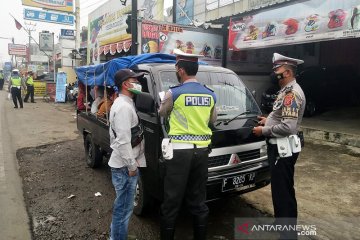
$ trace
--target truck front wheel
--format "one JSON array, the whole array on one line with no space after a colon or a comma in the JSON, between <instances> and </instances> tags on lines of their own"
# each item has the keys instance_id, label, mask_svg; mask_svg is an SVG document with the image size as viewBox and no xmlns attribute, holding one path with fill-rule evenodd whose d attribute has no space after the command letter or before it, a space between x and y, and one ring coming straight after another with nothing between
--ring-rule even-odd
<instances>
[{"instance_id":1,"label":"truck front wheel","mask_svg":"<svg viewBox=\"0 0 360 240\"><path fill-rule=\"evenodd\" d=\"M148 194L144 188L144 185L141 176L139 176L138 181L136 187L135 197L134 202L134 206L133 213L138 216L144 215L144 214L146 211L151 205L152 201L152 197Z\"/></svg>"},{"instance_id":2,"label":"truck front wheel","mask_svg":"<svg viewBox=\"0 0 360 240\"><path fill-rule=\"evenodd\" d=\"M91 134L87 134L84 140L85 154L87 165L92 168L96 168L100 166L102 163L103 156L99 148L96 144L94 144Z\"/></svg>"}]
</instances>

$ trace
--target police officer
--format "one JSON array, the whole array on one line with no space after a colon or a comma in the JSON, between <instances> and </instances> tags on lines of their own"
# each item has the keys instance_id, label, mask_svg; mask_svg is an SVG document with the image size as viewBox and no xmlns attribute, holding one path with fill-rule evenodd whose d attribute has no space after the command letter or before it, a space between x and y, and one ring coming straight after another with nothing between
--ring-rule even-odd
<instances>
[{"instance_id":1,"label":"police officer","mask_svg":"<svg viewBox=\"0 0 360 240\"><path fill-rule=\"evenodd\" d=\"M26 84L27 89L27 93L24 99L24 102L28 102L28 99L30 95L31 97L31 102L34 103L35 103L34 98L34 86L33 77L33 73L34 72L30 71L29 70L28 75L25 82Z\"/></svg>"},{"instance_id":2,"label":"police officer","mask_svg":"<svg viewBox=\"0 0 360 240\"><path fill-rule=\"evenodd\" d=\"M263 117L259 117L259 125L253 129L253 133L258 136L262 135L267 137L268 149L268 156L270 164L271 176L271 185L273 205L276 224L296 224L297 214L297 203L295 195L294 182L294 169L299 153L291 153L292 156L280 158L278 146L280 144L278 139L291 136L298 133L304 112L306 102L304 93L295 78L296 70L298 64L303 64L302 60L286 57L280 54L274 53L273 60L273 72L271 76L272 81L276 82L281 88L275 101L273 106L273 110L267 118ZM297 232L282 232L281 235L286 239L297 239Z\"/></svg>"},{"instance_id":3,"label":"police officer","mask_svg":"<svg viewBox=\"0 0 360 240\"><path fill-rule=\"evenodd\" d=\"M11 91L12 97L14 104L14 108L18 108L17 100L18 100L20 104L20 108L23 108L23 104L21 94L21 86L22 84L20 75L18 69L14 69L12 72L11 79L10 77Z\"/></svg>"},{"instance_id":4,"label":"police officer","mask_svg":"<svg viewBox=\"0 0 360 240\"><path fill-rule=\"evenodd\" d=\"M3 69L0 69L0 90L4 89L3 88L4 82L4 78Z\"/></svg>"},{"instance_id":5,"label":"police officer","mask_svg":"<svg viewBox=\"0 0 360 240\"><path fill-rule=\"evenodd\" d=\"M208 155L209 151L208 147L211 142L212 131L208 126L209 122L213 123L216 119L216 113L215 109L216 97L213 91L198 82L195 78L198 71L198 55L184 53L180 49L175 49L174 53L176 56L176 75L181 85L173 87L166 93L159 110L160 115L164 117L169 117L169 128L168 135L171 140L173 151L173 158L165 161L166 171L164 178L164 198L161 208L161 240L174 239L176 217L184 199L193 217L194 235L195 240L206 239L207 218L209 210L205 203L206 197L206 184L208 176Z\"/></svg>"}]
</instances>

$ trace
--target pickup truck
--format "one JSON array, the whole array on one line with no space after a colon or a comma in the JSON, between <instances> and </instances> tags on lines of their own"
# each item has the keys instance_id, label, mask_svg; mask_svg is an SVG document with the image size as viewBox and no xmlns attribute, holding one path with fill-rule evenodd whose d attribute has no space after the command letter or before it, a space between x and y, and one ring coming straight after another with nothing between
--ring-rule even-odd
<instances>
[{"instance_id":1,"label":"pickup truck","mask_svg":"<svg viewBox=\"0 0 360 240\"><path fill-rule=\"evenodd\" d=\"M270 183L270 173L265 138L252 135L252 129L257 123L257 116L262 114L260 109L250 92L235 73L228 69L204 65L200 65L197 80L215 91L218 100L216 106L219 119L211 127L213 132L212 141L212 150L209 156L208 165L207 197L209 201L232 195L236 195L256 190L265 186ZM134 213L140 215L150 206L154 199L161 200L163 195L163 186L162 177L164 162L161 149L161 141L167 134L168 122L157 114L160 103L159 93L166 91L177 83L174 63L143 63L130 67L136 72L145 72L144 77L140 81L142 85L143 93L136 96L135 102L139 116L144 128L146 168L142 168L138 183L134 205ZM77 128L83 136L87 164L93 168L101 166L104 156L109 156L112 150L109 145L109 127L106 119L101 119L90 113L77 111Z\"/></svg>"}]
</instances>

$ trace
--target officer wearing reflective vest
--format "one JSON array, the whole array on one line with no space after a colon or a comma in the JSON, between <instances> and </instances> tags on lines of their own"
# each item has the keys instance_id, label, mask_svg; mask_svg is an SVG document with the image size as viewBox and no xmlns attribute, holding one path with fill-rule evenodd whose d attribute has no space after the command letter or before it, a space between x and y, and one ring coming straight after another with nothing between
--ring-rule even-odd
<instances>
[{"instance_id":1,"label":"officer wearing reflective vest","mask_svg":"<svg viewBox=\"0 0 360 240\"><path fill-rule=\"evenodd\" d=\"M23 104L21 94L21 84L22 84L20 75L18 69L14 69L12 72L11 79L10 77L11 88L10 92L11 90L12 97L14 104L14 108L18 108L17 100L19 101L20 107L21 108L23 108Z\"/></svg>"},{"instance_id":2,"label":"officer wearing reflective vest","mask_svg":"<svg viewBox=\"0 0 360 240\"><path fill-rule=\"evenodd\" d=\"M31 102L34 103L35 103L34 98L34 86L33 77L33 73L34 72L30 71L28 72L28 76L25 83L26 83L27 89L27 93L24 99L24 102L28 102L28 99L30 95L31 97Z\"/></svg>"},{"instance_id":3,"label":"officer wearing reflective vest","mask_svg":"<svg viewBox=\"0 0 360 240\"><path fill-rule=\"evenodd\" d=\"M0 90L4 89L3 88L4 82L4 76L3 71L4 70L0 69Z\"/></svg>"},{"instance_id":4,"label":"officer wearing reflective vest","mask_svg":"<svg viewBox=\"0 0 360 240\"><path fill-rule=\"evenodd\" d=\"M300 86L295 79L297 65L302 64L304 61L297 59L286 57L280 54L274 53L273 60L273 72L271 76L272 81L280 86L281 88L274 103L272 111L267 118L263 117L259 117L259 125L253 129L253 133L258 136L262 135L267 137L268 149L268 155L271 173L271 187L274 213L276 224L296 224L297 220L297 204L294 186L294 170L296 161L301 150L302 134L298 134L300 125L303 117L306 101L304 93ZM296 239L298 234L294 231L285 232L280 233L282 239Z\"/></svg>"},{"instance_id":5,"label":"officer wearing reflective vest","mask_svg":"<svg viewBox=\"0 0 360 240\"><path fill-rule=\"evenodd\" d=\"M164 198L161 207L161 240L174 239L176 219L183 200L185 201L193 217L194 239L206 239L207 218L209 210L205 203L206 197L206 186L208 175L208 157L209 151L208 147L211 142L212 131L209 127L209 122L216 122L216 111L215 109L216 97L213 91L198 82L195 77L198 71L198 59L199 55L185 53L178 49L174 49L174 53L176 56L176 75L180 84L172 88L166 93L159 110L160 115L164 117L169 117L169 129L168 134L172 150L172 158L165 161L166 171L164 178Z\"/></svg>"}]
</instances>

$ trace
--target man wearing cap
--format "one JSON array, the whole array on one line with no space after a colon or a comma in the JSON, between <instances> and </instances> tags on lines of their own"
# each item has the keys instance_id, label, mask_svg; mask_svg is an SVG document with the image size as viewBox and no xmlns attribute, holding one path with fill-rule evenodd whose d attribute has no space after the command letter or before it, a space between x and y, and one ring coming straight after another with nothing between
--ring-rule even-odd
<instances>
[{"instance_id":1,"label":"man wearing cap","mask_svg":"<svg viewBox=\"0 0 360 240\"><path fill-rule=\"evenodd\" d=\"M142 91L138 78L143 76L143 73L137 74L129 69L121 69L115 75L115 86L119 89L120 93L111 107L109 119L110 123L109 131L110 135L110 144L112 151L108 165L111 167L112 179L116 194L116 198L114 202L113 209L110 238L112 240L127 240L128 228L129 220L133 210L135 190L139 174L138 167L146 167L144 152L144 144L142 130L133 100L134 95ZM133 131L137 134L132 134Z\"/></svg>"},{"instance_id":2,"label":"man wearing cap","mask_svg":"<svg viewBox=\"0 0 360 240\"><path fill-rule=\"evenodd\" d=\"M293 219L290 223L296 224L297 212L297 203L295 195L294 182L294 169L299 153L292 152L290 157L280 157L278 145L281 143L277 139L285 139L290 136L298 134L299 129L304 112L306 102L304 93L299 85L296 81L295 77L297 65L302 64L302 60L286 57L280 54L274 53L273 60L274 67L271 76L272 81L277 82L281 88L275 101L273 106L273 110L267 118L263 117L259 117L259 125L253 129L253 133L258 136L262 135L268 138L268 156L270 164L271 174L271 187L274 212L276 223L281 223L281 218L289 218ZM284 237L293 239L298 237L296 232L285 233L286 234L291 234ZM288 221L283 223L289 223Z\"/></svg>"},{"instance_id":3,"label":"man wearing cap","mask_svg":"<svg viewBox=\"0 0 360 240\"><path fill-rule=\"evenodd\" d=\"M12 74L10 80L11 90L12 97L14 104L14 108L18 108L17 100L18 102L19 100L20 108L23 108L23 103L21 95L21 87L22 83L19 71L18 69L14 69L12 72Z\"/></svg>"},{"instance_id":4,"label":"man wearing cap","mask_svg":"<svg viewBox=\"0 0 360 240\"><path fill-rule=\"evenodd\" d=\"M30 95L31 97L31 102L34 103L35 103L34 98L34 86L33 77L33 73L34 72L30 71L29 70L28 75L25 82L27 90L27 93L24 99L24 102L28 102L28 99Z\"/></svg>"},{"instance_id":5,"label":"man wearing cap","mask_svg":"<svg viewBox=\"0 0 360 240\"><path fill-rule=\"evenodd\" d=\"M212 124L216 119L216 113L215 109L216 97L213 91L198 82L195 77L198 71L198 59L199 55L185 53L178 49L174 49L174 53L176 56L176 75L180 85L173 87L166 93L159 110L160 115L164 117L169 117L169 126L168 137L170 138L173 149L173 158L165 161L166 169L164 180L164 198L161 207L161 240L174 239L176 217L184 199L193 217L194 239L199 240L206 239L207 218L209 210L205 203L206 197L206 185L208 174L208 157L209 151L208 147L211 142L212 132L208 125L210 121Z\"/></svg>"}]
</instances>

